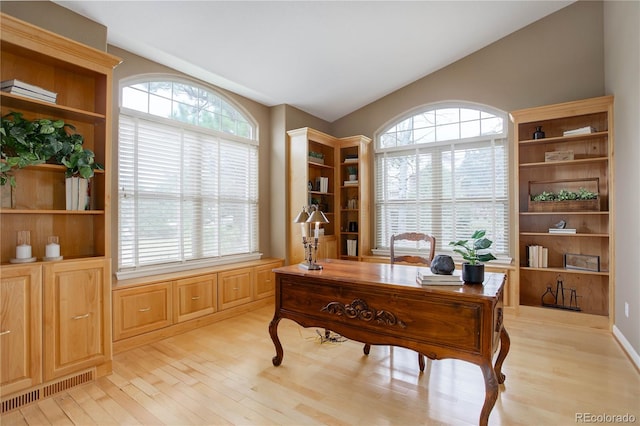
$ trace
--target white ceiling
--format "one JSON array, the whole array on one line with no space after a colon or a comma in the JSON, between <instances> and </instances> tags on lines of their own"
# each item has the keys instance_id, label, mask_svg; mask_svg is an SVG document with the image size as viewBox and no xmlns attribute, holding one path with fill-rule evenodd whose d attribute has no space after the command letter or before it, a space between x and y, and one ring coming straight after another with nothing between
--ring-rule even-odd
<instances>
[{"instance_id":1,"label":"white ceiling","mask_svg":"<svg viewBox=\"0 0 640 426\"><path fill-rule=\"evenodd\" d=\"M108 27L108 43L152 60L269 106L288 104L330 122L454 62L531 23L568 5L574 1L536 1L522 0L500 1L221 1L54 1L58 4Z\"/></svg>"}]
</instances>

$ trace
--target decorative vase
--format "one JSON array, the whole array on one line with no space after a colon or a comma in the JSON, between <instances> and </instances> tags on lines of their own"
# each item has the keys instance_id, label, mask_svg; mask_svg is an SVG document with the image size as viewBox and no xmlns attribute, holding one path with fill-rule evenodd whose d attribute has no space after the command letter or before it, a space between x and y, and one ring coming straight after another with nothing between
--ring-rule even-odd
<instances>
[{"instance_id":1,"label":"decorative vase","mask_svg":"<svg viewBox=\"0 0 640 426\"><path fill-rule=\"evenodd\" d=\"M462 279L465 284L482 284L484 280L484 264L478 264L472 265L469 263L462 263Z\"/></svg>"},{"instance_id":2,"label":"decorative vase","mask_svg":"<svg viewBox=\"0 0 640 426\"><path fill-rule=\"evenodd\" d=\"M436 274L445 275L451 275L455 269L455 265L453 260L451 256L447 255L437 254L434 258L431 263L430 269L432 273Z\"/></svg>"},{"instance_id":3,"label":"decorative vase","mask_svg":"<svg viewBox=\"0 0 640 426\"><path fill-rule=\"evenodd\" d=\"M543 131L541 126L536 126L536 129L534 133L533 134L533 139L541 139L545 138L545 132Z\"/></svg>"}]
</instances>

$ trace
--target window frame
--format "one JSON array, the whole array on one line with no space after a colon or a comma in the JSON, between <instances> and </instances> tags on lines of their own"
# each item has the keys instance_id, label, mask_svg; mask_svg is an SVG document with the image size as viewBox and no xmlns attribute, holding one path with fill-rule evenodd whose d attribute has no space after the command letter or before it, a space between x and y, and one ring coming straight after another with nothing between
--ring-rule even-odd
<instances>
[{"instance_id":1,"label":"window frame","mask_svg":"<svg viewBox=\"0 0 640 426\"><path fill-rule=\"evenodd\" d=\"M511 234L509 213L512 200L510 157L512 153L509 142L509 126L508 113L488 105L458 100L449 100L420 105L402 113L389 120L374 132L373 163L373 174L374 178L373 193L374 229L373 239L374 243L373 255L389 257L389 238L384 238L385 232L380 229L383 220L379 217L379 204L385 204L379 201L378 197L381 192L379 185L379 157L383 155L414 151L417 159L421 150L432 150L440 147L457 146L456 150L464 146L481 143L490 143L495 147L497 140L504 151L505 197L500 198L500 203L504 208L504 216L505 226L496 229L503 229L506 234L502 236L505 249L500 252L492 251L498 259L491 263L511 263ZM502 120L502 132L469 137L441 140L425 143L382 148L381 138L392 129L406 120L421 114L449 108L480 110L480 118L483 113L490 114ZM457 261L462 261L461 257L450 248L447 241L443 241L442 237L436 234L437 244L437 253L450 255ZM400 248L401 252L411 254L424 249L424 247L410 244ZM456 235L455 239L468 239L471 234L457 236L454 223L453 235ZM432 230L421 229L417 231L432 233ZM398 205L409 204L398 201ZM464 120L458 120L458 124Z\"/></svg>"},{"instance_id":2,"label":"window frame","mask_svg":"<svg viewBox=\"0 0 640 426\"><path fill-rule=\"evenodd\" d=\"M121 169L119 163L116 171L117 187L116 207L117 223L117 260L116 275L118 279L123 279L154 275L161 273L183 271L205 267L259 259L262 255L259 251L259 192L259 134L257 122L242 106L219 91L191 79L163 74L144 74L119 80L119 114L117 124L118 147L114 154L119 160L121 153L120 133L121 129L121 118L144 121L146 126L156 124L160 127L170 127L180 134L181 147L179 151L182 155L185 135L192 138L207 138L229 147L234 144L253 153L253 176L248 176L246 184L251 186L252 190L247 189L253 196L246 194L245 202L249 209L246 213L252 215L247 217L253 225L247 227L248 231L245 235L248 250L242 253L199 257L186 259L184 255L184 247L177 248L180 253L180 259L165 263L160 263L140 265L136 254L133 265L121 265L121 253L123 249L121 245L122 230L121 217L121 201L123 194L121 183ZM147 112L125 107L123 93L126 88L138 84L152 82L172 83L191 86L200 93L205 92L207 99L217 98L239 116L243 122L249 124L251 138L240 136L220 130L201 126L184 121L152 114L147 105ZM178 244L183 244L186 235L190 235L194 232L204 234L203 228L199 227L197 231L188 232L183 221L178 226L180 236ZM182 212L185 207L185 200L189 198L193 199L193 194L186 194L184 182L180 187L178 206ZM217 205L223 202L221 181L218 179L219 191ZM218 239L222 238L222 224L220 220L216 225ZM222 169L225 158L217 157L217 167ZM134 181L137 182L138 165L134 165ZM131 196L138 197L142 194L136 188ZM140 243L137 236L133 240L134 247ZM186 172L180 171L181 179L186 179ZM137 136L131 141L137 145ZM201 216L202 210L195 214Z\"/></svg>"}]
</instances>

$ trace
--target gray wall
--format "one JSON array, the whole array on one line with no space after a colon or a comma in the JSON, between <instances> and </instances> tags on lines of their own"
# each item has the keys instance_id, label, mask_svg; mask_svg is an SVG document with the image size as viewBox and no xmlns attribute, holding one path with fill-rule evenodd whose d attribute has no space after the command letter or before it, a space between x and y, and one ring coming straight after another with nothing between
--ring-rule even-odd
<instances>
[{"instance_id":1,"label":"gray wall","mask_svg":"<svg viewBox=\"0 0 640 426\"><path fill-rule=\"evenodd\" d=\"M615 275L616 285L615 308L615 328L613 332L622 334L634 351L637 357L640 352L640 288L637 270L639 256L638 249L640 242L640 64L640 1L606 1L604 8L605 56L605 85L607 92L615 95L614 107L615 117L615 170L614 183L616 190L616 204L615 225L617 230L615 241L616 262ZM629 307L629 316L625 316L625 302ZM636 365L640 362L636 357Z\"/></svg>"},{"instance_id":2,"label":"gray wall","mask_svg":"<svg viewBox=\"0 0 640 426\"><path fill-rule=\"evenodd\" d=\"M106 51L107 45L107 28L91 20L70 11L49 1L0 1L0 11L7 14L31 23L35 25L103 51Z\"/></svg>"},{"instance_id":3,"label":"gray wall","mask_svg":"<svg viewBox=\"0 0 640 426\"><path fill-rule=\"evenodd\" d=\"M285 259L285 263L289 264L287 245L289 238L289 227L287 221L287 213L289 209L287 204L288 184L289 180L287 166L289 159L288 141L286 131L303 127L310 127L327 133L331 131L329 123L289 105L280 105L271 108L272 112L271 121L272 125L271 146L271 191L270 195L271 203L271 235L270 248L272 256Z\"/></svg>"},{"instance_id":4,"label":"gray wall","mask_svg":"<svg viewBox=\"0 0 640 426\"><path fill-rule=\"evenodd\" d=\"M604 94L602 2L580 1L534 23L456 62L374 102L332 123L332 132L339 137L361 134L372 138L378 128L393 118L417 106L444 100L462 100L486 104L505 111L599 96Z\"/></svg>"}]
</instances>

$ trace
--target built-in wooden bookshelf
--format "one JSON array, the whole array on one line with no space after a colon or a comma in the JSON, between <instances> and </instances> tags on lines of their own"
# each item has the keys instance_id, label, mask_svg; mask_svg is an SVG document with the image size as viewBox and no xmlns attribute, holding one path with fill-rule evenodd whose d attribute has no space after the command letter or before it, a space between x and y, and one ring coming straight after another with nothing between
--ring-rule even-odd
<instances>
[{"instance_id":1,"label":"built-in wooden bookshelf","mask_svg":"<svg viewBox=\"0 0 640 426\"><path fill-rule=\"evenodd\" d=\"M92 210L68 211L65 204L65 167L51 164L40 164L15 171L14 206L1 207L0 264L0 298L16 302L0 306L3 335L0 349L3 404L13 394L32 391L36 388L52 385L65 389L68 383L77 383L109 373L111 368L111 302L110 216L112 73L120 59L4 14L0 14L0 46L1 52L0 81L15 79L57 93L56 103L47 102L0 91L0 111L3 116L11 112L18 112L30 120L41 118L62 119L84 137L84 147L93 151L105 170L92 177ZM29 231L34 261L17 264L16 244L18 231ZM49 236L59 237L61 260L51 261L43 260Z\"/></svg>"},{"instance_id":2,"label":"built-in wooden bookshelf","mask_svg":"<svg viewBox=\"0 0 640 426\"><path fill-rule=\"evenodd\" d=\"M358 260L370 250L369 237L369 155L368 146L370 139L363 136L337 138L311 128L302 128L287 132L289 137L289 193L288 202L290 238L288 245L288 258L290 263L297 263L302 261L304 257L301 226L293 221L304 206L317 205L330 222L322 225L323 233L319 239L317 259L343 257ZM347 239L356 240L356 255L347 256ZM356 167L357 183L344 183L349 181L349 167ZM326 179L328 184L324 188L318 185L321 179Z\"/></svg>"},{"instance_id":3,"label":"built-in wooden bookshelf","mask_svg":"<svg viewBox=\"0 0 640 426\"><path fill-rule=\"evenodd\" d=\"M516 263L519 277L517 300L523 309L535 308L555 310L551 315L571 323L587 323L603 328L610 328L613 317L614 274L613 237L614 233L613 152L613 96L595 98L520 110L512 112L516 142L514 159L518 185L516 189L518 208L516 219L517 243ZM532 202L531 197L543 191L557 193L563 189L575 192L582 188L598 194L597 199L588 201ZM548 252L547 267L529 264L529 246L544 246ZM597 265L574 268L564 263L566 254L570 259L576 255L584 256ZM575 229L575 233L556 234L548 231L562 221L566 222L566 228ZM533 138L538 126L545 134L545 138ZM554 295L554 303L550 303L549 293L543 298L549 287ZM584 129L576 134L566 133L577 129ZM564 289L564 299L559 287L559 283ZM551 154L563 151L562 155Z\"/></svg>"}]
</instances>

